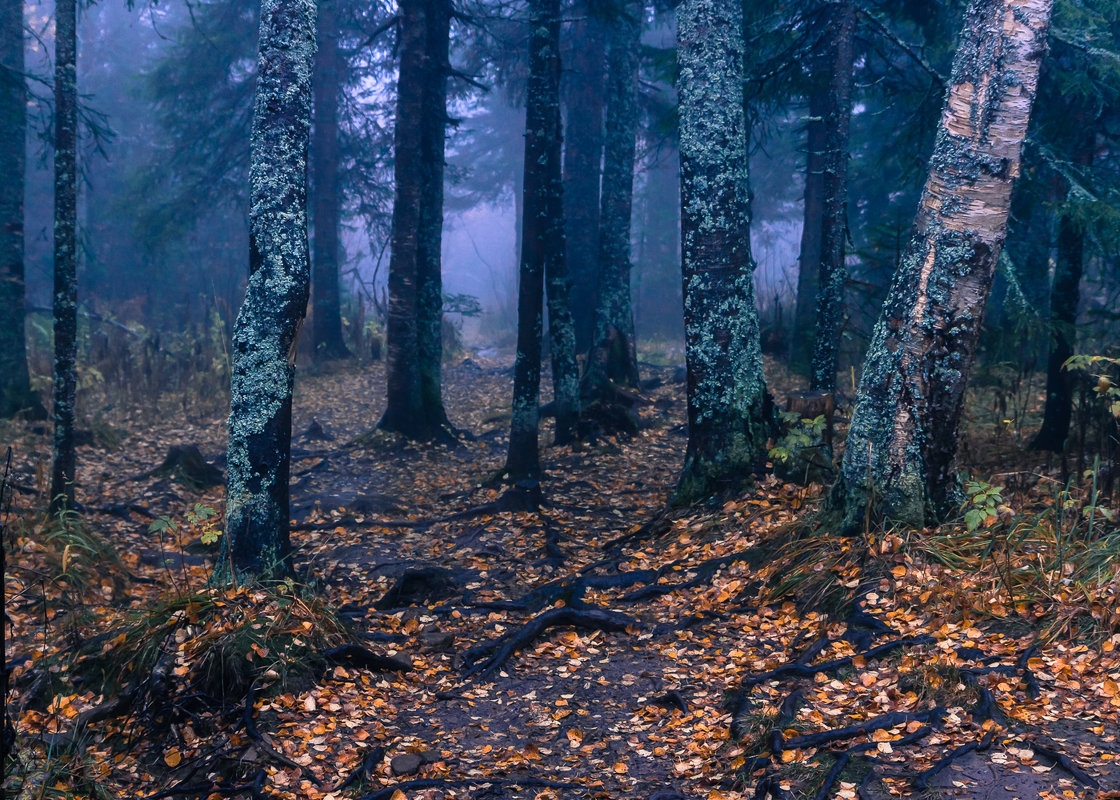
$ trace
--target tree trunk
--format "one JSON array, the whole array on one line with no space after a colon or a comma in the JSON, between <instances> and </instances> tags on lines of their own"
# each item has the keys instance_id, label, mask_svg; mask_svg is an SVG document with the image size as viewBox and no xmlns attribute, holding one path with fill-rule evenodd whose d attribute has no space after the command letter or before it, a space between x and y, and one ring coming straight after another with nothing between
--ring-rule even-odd
<instances>
[{"instance_id":1,"label":"tree trunk","mask_svg":"<svg viewBox=\"0 0 1120 800\"><path fill-rule=\"evenodd\" d=\"M540 368L542 344L542 301L544 276L551 249L563 236L563 218L557 215L556 199L561 196L560 139L557 87L559 72L559 0L531 0L529 5L530 25L529 60L523 185L524 189L522 247L520 266L517 348L514 377L511 428L505 472L512 484L536 484L540 477L538 442Z\"/></svg>"},{"instance_id":2,"label":"tree trunk","mask_svg":"<svg viewBox=\"0 0 1120 800\"><path fill-rule=\"evenodd\" d=\"M602 402L610 402L603 394L611 382L634 388L638 383L638 370L631 299L631 221L637 125L638 57L643 7L631 2L626 4L611 31L608 65L607 119L602 193L598 292L595 313L594 352L588 359L584 383L584 395Z\"/></svg>"},{"instance_id":3,"label":"tree trunk","mask_svg":"<svg viewBox=\"0 0 1120 800\"><path fill-rule=\"evenodd\" d=\"M764 460L770 413L762 367L758 318L754 301L753 268L749 244L747 131L742 100L743 54L742 6L717 0L684 0L678 7L678 37L682 227L682 265L688 387L689 440L684 467L673 501L678 505L741 486Z\"/></svg>"},{"instance_id":4,"label":"tree trunk","mask_svg":"<svg viewBox=\"0 0 1120 800\"><path fill-rule=\"evenodd\" d=\"M847 168L853 81L855 10L851 2L842 2L832 8L828 25L833 34L828 53L830 79L827 111L824 122L825 140L824 174L823 178L824 210L820 240L820 257L817 284L816 323L810 385L812 391L834 392L836 387L837 355L843 307L843 293L846 277L845 258L847 183Z\"/></svg>"},{"instance_id":5,"label":"tree trunk","mask_svg":"<svg viewBox=\"0 0 1120 800\"><path fill-rule=\"evenodd\" d=\"M798 279L790 362L792 369L800 373L810 373L814 338L818 289L818 276L821 260L821 239L825 212L824 183L826 139L824 122L828 107L828 86L823 85L814 87L810 94L806 132L806 158L802 229L798 271Z\"/></svg>"},{"instance_id":6,"label":"tree trunk","mask_svg":"<svg viewBox=\"0 0 1120 800\"><path fill-rule=\"evenodd\" d=\"M916 526L939 521L958 510L960 499L954 468L965 388L976 350L984 307L1005 235L1012 187L1020 168L1020 153L1036 91L1039 65L1046 47L1052 0L972 0L967 11L913 236L896 272L866 356L855 410L846 445L841 477L832 492L831 505L843 512L843 531L852 533L882 518L896 524Z\"/></svg>"},{"instance_id":7,"label":"tree trunk","mask_svg":"<svg viewBox=\"0 0 1120 800\"><path fill-rule=\"evenodd\" d=\"M600 186L604 140L603 127L605 88L606 33L602 20L597 17L594 0L579 0L571 34L573 43L572 57L565 88L564 102L567 119L563 164L564 182L564 210L567 247L567 270L572 282L572 296L577 300L572 306L577 352L586 352L593 342L595 298L599 269L600 207Z\"/></svg>"},{"instance_id":8,"label":"tree trunk","mask_svg":"<svg viewBox=\"0 0 1120 800\"><path fill-rule=\"evenodd\" d=\"M1062 368L1066 361L1073 355L1076 338L1076 320L1080 297L1079 290L1083 271L1084 249L1084 230L1069 214L1062 214L1059 223L1056 265L1050 299L1050 312L1051 340L1047 366L1046 400L1041 428L1031 444L1031 449L1059 453L1063 451L1068 435L1072 413L1074 374Z\"/></svg>"},{"instance_id":9,"label":"tree trunk","mask_svg":"<svg viewBox=\"0 0 1120 800\"><path fill-rule=\"evenodd\" d=\"M27 96L24 72L23 3L12 0L0 12L0 175L7 176L5 190L0 195L0 307L6 311L0 326L0 418L7 418L25 409L36 419L45 418L45 411L30 388L25 329L24 207L24 179L26 144Z\"/></svg>"},{"instance_id":10,"label":"tree trunk","mask_svg":"<svg viewBox=\"0 0 1120 800\"><path fill-rule=\"evenodd\" d=\"M448 36L450 9L446 1L406 0L400 4L400 52L394 158L395 192L389 277L387 406L378 427L418 439L439 438L451 432L440 396L442 295L440 269Z\"/></svg>"},{"instance_id":11,"label":"tree trunk","mask_svg":"<svg viewBox=\"0 0 1120 800\"><path fill-rule=\"evenodd\" d=\"M76 151L77 143L76 0L60 0L56 3L54 173L54 271L53 326L54 330L53 455L50 494L51 513L75 507L75 426L77 331L77 253L76 244L77 186Z\"/></svg>"},{"instance_id":12,"label":"tree trunk","mask_svg":"<svg viewBox=\"0 0 1120 800\"><path fill-rule=\"evenodd\" d=\"M427 0L425 13L426 31L426 52L423 95L422 144L422 185L417 268L418 279L417 302L418 345L422 415L429 436L444 436L453 432L442 401L443 318L442 263L441 259L444 193L445 144L447 120L447 82L450 71L449 58L451 6L450 0Z\"/></svg>"},{"instance_id":13,"label":"tree trunk","mask_svg":"<svg viewBox=\"0 0 1120 800\"><path fill-rule=\"evenodd\" d=\"M250 186L250 275L247 290L235 324L227 473L226 530L214 580L235 580L244 575L272 578L290 574L289 493L292 398L296 339L307 307L310 279L306 208L308 152L316 33L316 0L264 0L262 5L255 106L251 133Z\"/></svg>"},{"instance_id":14,"label":"tree trunk","mask_svg":"<svg viewBox=\"0 0 1120 800\"><path fill-rule=\"evenodd\" d=\"M343 339L340 305L339 271L340 243L339 238L341 196L339 186L339 125L338 116L344 64L339 51L339 26L336 0L320 0L317 53L313 83L314 99L314 115L312 154L312 186L314 193L313 217L312 310L312 347L317 359L347 358L350 354Z\"/></svg>"}]
</instances>

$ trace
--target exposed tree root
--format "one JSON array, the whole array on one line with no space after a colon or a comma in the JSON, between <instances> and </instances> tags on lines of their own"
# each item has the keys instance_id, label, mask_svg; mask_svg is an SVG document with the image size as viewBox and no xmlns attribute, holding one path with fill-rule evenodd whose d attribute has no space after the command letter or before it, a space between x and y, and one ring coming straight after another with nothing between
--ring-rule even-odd
<instances>
[{"instance_id":1,"label":"exposed tree root","mask_svg":"<svg viewBox=\"0 0 1120 800\"><path fill-rule=\"evenodd\" d=\"M350 775L330 789L330 793L336 793L345 789L364 778L373 775L376 768L383 760L386 752L385 747L377 746L369 751L362 760L359 766L352 771Z\"/></svg>"},{"instance_id":2,"label":"exposed tree root","mask_svg":"<svg viewBox=\"0 0 1120 800\"><path fill-rule=\"evenodd\" d=\"M484 778L474 779L419 779L401 782L362 796L357 800L388 800L398 791L406 793L413 790L436 788L449 788L490 785L510 787L571 789L582 789L587 788L580 784L532 778L518 779Z\"/></svg>"},{"instance_id":3,"label":"exposed tree root","mask_svg":"<svg viewBox=\"0 0 1120 800\"><path fill-rule=\"evenodd\" d=\"M531 619L520 628L508 632L497 639L476 646L465 653L465 672L469 675L485 678L495 672L514 654L530 644L545 631L553 627L573 627L611 632L625 631L629 626L637 626L638 622L627 616L610 610L585 607L579 608L564 607L549 610Z\"/></svg>"},{"instance_id":4,"label":"exposed tree root","mask_svg":"<svg viewBox=\"0 0 1120 800\"><path fill-rule=\"evenodd\" d=\"M412 670L412 664L400 659L378 655L356 644L349 644L327 650L322 653L328 665L345 665L368 669L381 672L403 672Z\"/></svg>"},{"instance_id":5,"label":"exposed tree root","mask_svg":"<svg viewBox=\"0 0 1120 800\"><path fill-rule=\"evenodd\" d=\"M932 766L918 774L911 783L916 790L924 791L930 788L930 782L935 776L953 763L956 759L975 751L983 751L989 748L994 737L994 731L989 730L981 740L967 743L956 748L947 754Z\"/></svg>"}]
</instances>

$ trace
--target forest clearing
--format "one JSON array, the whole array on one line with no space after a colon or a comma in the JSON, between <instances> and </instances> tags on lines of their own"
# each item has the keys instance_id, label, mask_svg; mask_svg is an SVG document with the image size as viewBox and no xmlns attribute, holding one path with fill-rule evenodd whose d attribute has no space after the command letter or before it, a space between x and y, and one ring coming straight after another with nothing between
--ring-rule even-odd
<instances>
[{"instance_id":1,"label":"forest clearing","mask_svg":"<svg viewBox=\"0 0 1120 800\"><path fill-rule=\"evenodd\" d=\"M812 0L806 3L606 0L404 0L359 4L341 0L92 4L27 0L0 10L0 535L2 539L5 798L411 800L1077 799L1120 799L1120 48L1120 4L1112 0Z\"/></svg>"}]
</instances>

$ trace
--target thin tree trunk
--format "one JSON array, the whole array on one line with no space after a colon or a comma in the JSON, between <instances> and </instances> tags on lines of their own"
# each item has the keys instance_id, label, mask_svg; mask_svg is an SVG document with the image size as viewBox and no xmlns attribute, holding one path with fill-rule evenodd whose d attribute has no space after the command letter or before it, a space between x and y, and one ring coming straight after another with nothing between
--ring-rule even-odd
<instances>
[{"instance_id":1,"label":"thin tree trunk","mask_svg":"<svg viewBox=\"0 0 1120 800\"><path fill-rule=\"evenodd\" d=\"M505 472L511 482L522 484L539 495L540 468L538 446L539 400L544 278L550 247L563 236L563 219L556 214L557 181L560 177L559 150L559 118L556 100L556 83L559 72L559 0L530 0L529 70L525 133L523 222L518 311L518 329L510 437Z\"/></svg>"},{"instance_id":2,"label":"thin tree trunk","mask_svg":"<svg viewBox=\"0 0 1120 800\"><path fill-rule=\"evenodd\" d=\"M339 270L340 244L339 240L341 195L339 185L339 127L338 116L344 64L339 51L339 26L336 0L320 0L317 53L313 84L314 96L314 115L312 157L312 187L315 194L313 207L312 320L312 347L317 359L347 358L350 354L343 337L340 304Z\"/></svg>"},{"instance_id":3,"label":"thin tree trunk","mask_svg":"<svg viewBox=\"0 0 1120 800\"><path fill-rule=\"evenodd\" d=\"M611 31L608 68L607 118L601 212L599 275L595 320L594 350L588 361L584 381L585 394L605 402L604 391L610 382L635 388L639 380L631 296L631 223L637 126L638 56L643 8L639 3L628 2Z\"/></svg>"},{"instance_id":4,"label":"thin tree trunk","mask_svg":"<svg viewBox=\"0 0 1120 800\"><path fill-rule=\"evenodd\" d=\"M791 348L791 368L800 373L810 373L815 329L819 271L821 260L821 240L825 210L824 195L824 183L826 139L824 121L828 107L828 87L823 85L813 89L810 94L806 132L806 160L803 205L803 224L800 247L797 292Z\"/></svg>"},{"instance_id":5,"label":"thin tree trunk","mask_svg":"<svg viewBox=\"0 0 1120 800\"><path fill-rule=\"evenodd\" d=\"M395 188L389 280L387 406L378 427L418 439L438 438L451 433L440 395L442 348L442 286L440 273L447 66L450 8L446 1L406 0L400 4L400 54L394 160Z\"/></svg>"},{"instance_id":6,"label":"thin tree trunk","mask_svg":"<svg viewBox=\"0 0 1120 800\"><path fill-rule=\"evenodd\" d=\"M684 0L678 7L678 38L682 227L682 265L688 387L689 440L684 467L673 502L681 504L741 486L764 460L770 413L762 368L758 316L754 301L753 268L749 245L747 132L741 92L744 53L742 5L714 0Z\"/></svg>"},{"instance_id":7,"label":"thin tree trunk","mask_svg":"<svg viewBox=\"0 0 1120 800\"><path fill-rule=\"evenodd\" d=\"M292 398L295 348L311 289L306 210L308 153L316 31L316 0L262 0L256 96L251 134L250 185L250 278L234 329L225 531L214 581L235 580L240 576L277 577L291 573L289 530L289 488Z\"/></svg>"},{"instance_id":8,"label":"thin tree trunk","mask_svg":"<svg viewBox=\"0 0 1120 800\"><path fill-rule=\"evenodd\" d=\"M59 0L56 4L54 172L54 272L53 325L54 329L53 454L50 493L50 509L53 514L75 506L75 427L77 331L77 253L76 244L77 186L76 151L77 141L76 0Z\"/></svg>"},{"instance_id":9,"label":"thin tree trunk","mask_svg":"<svg viewBox=\"0 0 1120 800\"><path fill-rule=\"evenodd\" d=\"M599 268L600 208L600 187L604 140L606 34L602 20L598 18L593 0L579 0L572 29L573 53L566 80L564 101L567 123L563 161L564 181L564 215L566 220L567 270L572 282L572 308L577 352L586 352L593 342L595 298Z\"/></svg>"},{"instance_id":10,"label":"thin tree trunk","mask_svg":"<svg viewBox=\"0 0 1120 800\"><path fill-rule=\"evenodd\" d=\"M983 313L995 266L1005 238L1012 185L1019 172L1021 148L1037 88L1039 64L1045 52L1052 0L972 0L967 11L913 236L892 283L867 353L839 480L832 493L832 505L843 512L842 530L851 533L882 518L898 524L917 526L941 520L959 509L960 498L954 467L965 388L976 351Z\"/></svg>"},{"instance_id":11,"label":"thin tree trunk","mask_svg":"<svg viewBox=\"0 0 1120 800\"><path fill-rule=\"evenodd\" d=\"M418 276L417 307L418 345L422 414L427 435L446 435L453 432L442 401L443 316L442 267L441 253L443 218L445 148L447 119L447 82L450 70L449 60L451 0L429 0L426 5L426 51L423 97L423 128L420 135L423 151L421 167L423 177L418 240L417 272Z\"/></svg>"},{"instance_id":12,"label":"thin tree trunk","mask_svg":"<svg viewBox=\"0 0 1120 800\"><path fill-rule=\"evenodd\" d=\"M0 175L7 176L7 184L0 196L0 307L6 311L0 325L0 418L6 418L25 410L35 419L45 418L45 410L30 389L25 330L24 187L26 142L27 98L24 70L23 3L10 0L0 12Z\"/></svg>"},{"instance_id":13,"label":"thin tree trunk","mask_svg":"<svg viewBox=\"0 0 1120 800\"><path fill-rule=\"evenodd\" d=\"M1069 214L1062 214L1059 223L1056 265L1050 299L1051 342L1047 366L1046 400L1041 428L1031 443L1031 449L1059 453L1063 451L1069 432L1073 402L1074 374L1062 368L1066 361L1074 355L1076 336L1076 320L1080 297L1079 292L1084 263L1084 230Z\"/></svg>"},{"instance_id":14,"label":"thin tree trunk","mask_svg":"<svg viewBox=\"0 0 1120 800\"><path fill-rule=\"evenodd\" d=\"M847 186L847 168L853 83L855 10L851 2L842 2L833 7L829 28L834 32L829 48L830 80L827 113L824 121L826 150L823 175L824 207L820 245L821 249L817 285L817 309L810 389L829 392L835 391L838 347L843 307L843 291L846 278L845 257Z\"/></svg>"}]
</instances>

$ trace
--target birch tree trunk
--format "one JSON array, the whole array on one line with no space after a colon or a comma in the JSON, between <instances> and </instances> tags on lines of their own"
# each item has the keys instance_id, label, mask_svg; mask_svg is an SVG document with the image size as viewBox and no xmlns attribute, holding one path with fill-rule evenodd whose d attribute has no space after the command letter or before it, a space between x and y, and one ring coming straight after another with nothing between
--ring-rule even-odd
<instances>
[{"instance_id":1,"label":"birch tree trunk","mask_svg":"<svg viewBox=\"0 0 1120 800\"><path fill-rule=\"evenodd\" d=\"M289 490L292 399L296 338L306 311L310 285L310 267L306 208L308 152L316 35L316 0L262 0L257 84L251 136L250 183L250 278L234 329L226 508L226 530L214 577L216 583L245 577L274 578L290 574Z\"/></svg>"},{"instance_id":2,"label":"birch tree trunk","mask_svg":"<svg viewBox=\"0 0 1120 800\"><path fill-rule=\"evenodd\" d=\"M984 308L1005 236L1012 186L1019 173L1021 148L1036 92L1039 66L1045 52L1052 0L973 0L967 10L913 236L893 280L866 357L840 478L831 495L832 506L843 512L842 528L847 534L882 520L915 527L939 521L959 510L960 496L954 469L965 389L975 356Z\"/></svg>"},{"instance_id":3,"label":"birch tree trunk","mask_svg":"<svg viewBox=\"0 0 1120 800\"><path fill-rule=\"evenodd\" d=\"M54 187L54 282L53 305L54 357L53 417L54 427L50 498L51 513L73 508L75 500L75 427L77 332L77 166L77 82L76 67L77 45L77 19L76 0L59 0L56 4L55 74Z\"/></svg>"},{"instance_id":4,"label":"birch tree trunk","mask_svg":"<svg viewBox=\"0 0 1120 800\"><path fill-rule=\"evenodd\" d=\"M689 438L684 467L673 499L678 505L742 486L764 460L770 413L762 366L758 318L754 300L753 267L749 244L748 154L742 88L744 46L742 5L718 0L683 0L678 7L678 58L679 68L683 302L685 323Z\"/></svg>"}]
</instances>

